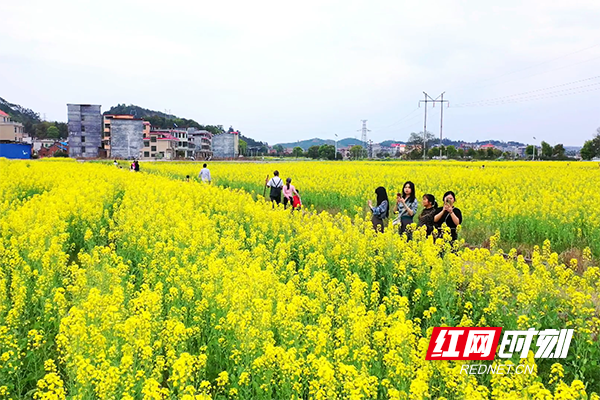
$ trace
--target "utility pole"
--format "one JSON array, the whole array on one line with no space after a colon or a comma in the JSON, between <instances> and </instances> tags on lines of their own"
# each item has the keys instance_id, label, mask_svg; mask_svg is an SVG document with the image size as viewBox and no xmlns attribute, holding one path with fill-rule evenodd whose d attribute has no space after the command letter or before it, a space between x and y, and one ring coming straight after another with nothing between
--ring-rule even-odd
<instances>
[{"instance_id":1,"label":"utility pole","mask_svg":"<svg viewBox=\"0 0 600 400\"><path fill-rule=\"evenodd\" d=\"M431 99L427 93L423 92L425 96L424 100L419 101L419 107L422 102L425 102L424 121L423 142L423 159L427 158L426 157L426 134L427 112L427 108L428 98Z\"/></svg>"},{"instance_id":2,"label":"utility pole","mask_svg":"<svg viewBox=\"0 0 600 400\"><path fill-rule=\"evenodd\" d=\"M442 133L443 125L443 103L446 102L449 107L449 103L446 99L446 101L444 101L443 97L445 92L444 92L440 95L441 99L440 101L441 105L441 110L440 129L440 160L442 157L442 148L443 142L442 144L443 137ZM434 105L435 107L435 102Z\"/></svg>"},{"instance_id":3,"label":"utility pole","mask_svg":"<svg viewBox=\"0 0 600 400\"><path fill-rule=\"evenodd\" d=\"M427 112L427 103L433 103L433 107L435 107L435 103L441 103L442 107L441 108L440 131L440 159L442 156L442 142L443 138L442 134L443 124L443 103L447 103L449 107L449 101L443 99L445 92L444 92L439 96L435 99L431 97L425 92L423 92L425 96L424 100L419 101L419 108L421 103L425 103L424 122L423 145L423 159L427 158L426 157L426 138L427 130L426 132Z\"/></svg>"},{"instance_id":4,"label":"utility pole","mask_svg":"<svg viewBox=\"0 0 600 400\"><path fill-rule=\"evenodd\" d=\"M366 122L367 124L367 120L361 120L362 124L362 129L360 130L362 134L361 139L365 153L367 150L367 132L371 132L370 131L367 127ZM364 156L364 151L363 154Z\"/></svg>"},{"instance_id":5,"label":"utility pole","mask_svg":"<svg viewBox=\"0 0 600 400\"><path fill-rule=\"evenodd\" d=\"M339 135L335 134L335 155L334 160L337 160L338 146L337 148L338 136Z\"/></svg>"}]
</instances>

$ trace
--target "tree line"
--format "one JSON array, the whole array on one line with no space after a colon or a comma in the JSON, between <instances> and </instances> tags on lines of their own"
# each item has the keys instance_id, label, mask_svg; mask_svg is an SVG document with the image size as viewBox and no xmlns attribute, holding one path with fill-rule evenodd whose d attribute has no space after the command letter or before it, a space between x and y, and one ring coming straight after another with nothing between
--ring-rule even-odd
<instances>
[{"instance_id":1,"label":"tree line","mask_svg":"<svg viewBox=\"0 0 600 400\"><path fill-rule=\"evenodd\" d=\"M580 152L582 159L586 160L590 160L597 157L600 157L600 127L598 127L594 138L585 142Z\"/></svg>"}]
</instances>

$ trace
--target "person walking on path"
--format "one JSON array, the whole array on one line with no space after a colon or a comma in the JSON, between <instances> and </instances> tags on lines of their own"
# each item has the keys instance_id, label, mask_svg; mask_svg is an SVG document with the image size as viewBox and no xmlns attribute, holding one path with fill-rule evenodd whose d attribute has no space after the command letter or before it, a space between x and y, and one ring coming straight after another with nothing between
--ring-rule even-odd
<instances>
[{"instance_id":1,"label":"person walking on path","mask_svg":"<svg viewBox=\"0 0 600 400\"><path fill-rule=\"evenodd\" d=\"M403 187L402 193L398 193L396 205L394 211L398 212L398 216L394 221L394 225L400 225L399 231L400 235L406 232L408 240L412 240L412 232L407 232L407 226L413 223L413 218L417 211L418 205L418 201L415 196L415 187L413 182L407 181Z\"/></svg>"},{"instance_id":2,"label":"person walking on path","mask_svg":"<svg viewBox=\"0 0 600 400\"><path fill-rule=\"evenodd\" d=\"M207 164L205 163L204 162L203 167L199 174L199 178L200 178L202 182L211 184L211 176L210 171L207 167Z\"/></svg>"},{"instance_id":3,"label":"person walking on path","mask_svg":"<svg viewBox=\"0 0 600 400\"><path fill-rule=\"evenodd\" d=\"M368 205L373 213L372 220L373 227L376 232L384 232L384 220L388 218L389 212L389 202L387 192L385 188L380 186L375 191L377 198L377 204L374 208L371 200L368 200Z\"/></svg>"},{"instance_id":4,"label":"person walking on path","mask_svg":"<svg viewBox=\"0 0 600 400\"><path fill-rule=\"evenodd\" d=\"M287 204L289 203L292 208L292 212L293 210L293 200L294 196L299 196L298 192L297 192L295 187L291 184L292 179L288 177L286 180L286 184L284 185L282 189L284 198L283 199L284 209L287 209Z\"/></svg>"},{"instance_id":5,"label":"person walking on path","mask_svg":"<svg viewBox=\"0 0 600 400\"><path fill-rule=\"evenodd\" d=\"M293 196L292 203L292 213L295 209L296 210L300 211L302 207L302 202L298 191L296 189L296 195Z\"/></svg>"},{"instance_id":6,"label":"person walking on path","mask_svg":"<svg viewBox=\"0 0 600 400\"><path fill-rule=\"evenodd\" d=\"M279 177L279 173L276 169L274 172L274 177L269 180L267 175L266 186L270 188L270 199L272 203L273 208L275 207L275 203L280 204L281 202L281 194L283 186L283 180Z\"/></svg>"}]
</instances>

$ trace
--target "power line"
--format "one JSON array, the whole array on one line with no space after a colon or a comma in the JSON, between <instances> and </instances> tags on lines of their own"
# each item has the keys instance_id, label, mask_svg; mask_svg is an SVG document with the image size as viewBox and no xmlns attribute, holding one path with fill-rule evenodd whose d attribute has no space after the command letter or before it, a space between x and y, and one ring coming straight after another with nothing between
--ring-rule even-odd
<instances>
[{"instance_id":1,"label":"power line","mask_svg":"<svg viewBox=\"0 0 600 400\"><path fill-rule=\"evenodd\" d=\"M595 91L600 90L600 87L591 89L578 91L549 96L536 96L520 99L508 99L504 101L476 104L471 105L455 106L460 108L469 107L475 107L494 106L498 105L519 103L528 101L541 100L545 99L550 98L562 97L571 95L591 92ZM594 86L592 85L585 85L588 86ZM556 93L561 91L557 91Z\"/></svg>"},{"instance_id":2,"label":"power line","mask_svg":"<svg viewBox=\"0 0 600 400\"><path fill-rule=\"evenodd\" d=\"M520 72L543 65L584 51L600 46L600 44L594 44L594 45L572 52L535 64L522 68L515 70L490 78L488 78L474 82L474 85L487 82ZM596 57L591 59L550 70L550 71L539 72L532 75L511 80L502 82L497 82L488 84L480 87L487 87L492 86L503 83L516 81L528 77L538 75L544 73L551 72L555 70L565 68L587 62L600 58ZM459 89L461 88L459 85Z\"/></svg>"},{"instance_id":3,"label":"power line","mask_svg":"<svg viewBox=\"0 0 600 400\"><path fill-rule=\"evenodd\" d=\"M600 76L592 77L570 82L530 91L516 94L498 97L490 99L485 99L472 102L468 103L461 103L455 106L466 106L486 102L490 102L509 98L514 97L522 97L534 93L544 92L551 89L570 85L591 80L600 79ZM590 86L598 85L600 83L596 83L591 85L587 85L566 89L564 90L570 90L583 87ZM551 93L555 93L553 92L549 92L545 94Z\"/></svg>"},{"instance_id":4,"label":"power line","mask_svg":"<svg viewBox=\"0 0 600 400\"><path fill-rule=\"evenodd\" d=\"M569 64L564 66L559 67L549 70L536 73L518 78L507 81L500 82L494 83L487 85L482 86L479 88L484 88L497 85L500 84L509 83L528 78L536 76L555 71L567 68L585 63L599 59L600 59L600 56L598 56L593 58L578 62L573 64Z\"/></svg>"},{"instance_id":5,"label":"power line","mask_svg":"<svg viewBox=\"0 0 600 400\"><path fill-rule=\"evenodd\" d=\"M418 110L419 109L418 107L414 109L409 113L403 117L391 124L383 127L377 128L372 128L377 130L380 129L385 129L395 125L400 122L401 122Z\"/></svg>"},{"instance_id":6,"label":"power line","mask_svg":"<svg viewBox=\"0 0 600 400\"><path fill-rule=\"evenodd\" d=\"M416 123L410 121L414 121L421 116L419 114L415 114L413 117L406 120L405 123L398 127L396 127L391 130L381 131L377 131L378 134L392 134L397 133L403 129L416 125Z\"/></svg>"},{"instance_id":7,"label":"power line","mask_svg":"<svg viewBox=\"0 0 600 400\"><path fill-rule=\"evenodd\" d=\"M501 75L494 78L491 78L485 79L479 82L483 82L491 80L500 78L506 76L529 69L555 61L569 56L575 54L588 50L595 47L599 46L600 44L596 44L586 48L569 53L549 60L536 64L523 68L506 73Z\"/></svg>"}]
</instances>

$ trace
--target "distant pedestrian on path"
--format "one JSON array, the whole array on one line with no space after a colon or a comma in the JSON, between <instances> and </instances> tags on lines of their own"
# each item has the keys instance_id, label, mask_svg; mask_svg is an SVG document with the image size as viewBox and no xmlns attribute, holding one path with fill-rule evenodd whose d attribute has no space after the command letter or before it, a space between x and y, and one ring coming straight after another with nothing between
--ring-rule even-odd
<instances>
[{"instance_id":1,"label":"distant pedestrian on path","mask_svg":"<svg viewBox=\"0 0 600 400\"><path fill-rule=\"evenodd\" d=\"M203 167L199 174L199 178L203 181L201 182L210 183L211 183L211 176L210 171L207 167L207 164L205 163L204 162Z\"/></svg>"},{"instance_id":2,"label":"distant pedestrian on path","mask_svg":"<svg viewBox=\"0 0 600 400\"><path fill-rule=\"evenodd\" d=\"M134 168L135 172L139 172L140 170L139 163L136 159L134 162Z\"/></svg>"},{"instance_id":3,"label":"distant pedestrian on path","mask_svg":"<svg viewBox=\"0 0 600 400\"><path fill-rule=\"evenodd\" d=\"M286 184L283 187L283 194L284 198L283 199L284 209L287 209L287 204L289 203L292 208L292 212L293 210L293 200L294 196L299 196L298 192L297 192L295 187L291 184L292 179L288 177L286 180Z\"/></svg>"},{"instance_id":4,"label":"distant pedestrian on path","mask_svg":"<svg viewBox=\"0 0 600 400\"><path fill-rule=\"evenodd\" d=\"M373 207L371 200L368 200L368 205L373 213L372 220L373 227L376 231L384 233L384 220L388 218L389 212L389 202L387 192L385 188L380 186L375 191L377 198L377 206Z\"/></svg>"},{"instance_id":5,"label":"distant pedestrian on path","mask_svg":"<svg viewBox=\"0 0 600 400\"><path fill-rule=\"evenodd\" d=\"M118 163L116 159L115 159L113 163L114 166L117 167L118 167Z\"/></svg>"},{"instance_id":6,"label":"distant pedestrian on path","mask_svg":"<svg viewBox=\"0 0 600 400\"><path fill-rule=\"evenodd\" d=\"M274 172L274 177L269 180L267 179L266 186L270 188L270 197L272 204L273 208L275 207L275 203L280 204L281 202L281 195L283 186L283 180L279 177L279 173L276 169Z\"/></svg>"}]
</instances>

